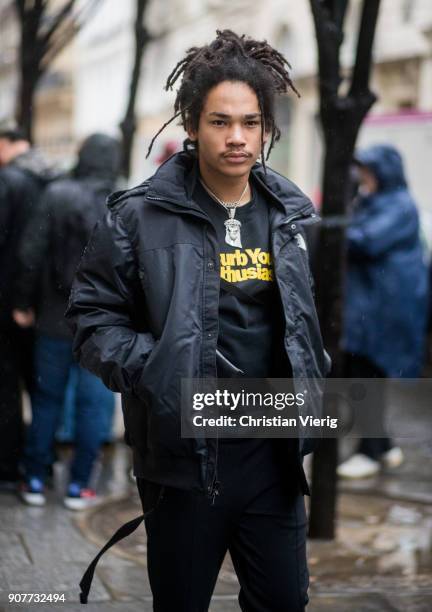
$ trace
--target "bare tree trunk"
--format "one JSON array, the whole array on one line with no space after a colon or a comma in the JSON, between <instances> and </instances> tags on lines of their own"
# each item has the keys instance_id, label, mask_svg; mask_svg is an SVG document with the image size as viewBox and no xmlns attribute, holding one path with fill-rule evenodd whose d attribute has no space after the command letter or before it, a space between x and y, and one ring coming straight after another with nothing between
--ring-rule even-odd
<instances>
[{"instance_id":1,"label":"bare tree trunk","mask_svg":"<svg viewBox=\"0 0 432 612\"><path fill-rule=\"evenodd\" d=\"M16 120L17 124L23 132L28 140L32 143L33 135L33 102L36 89L40 76L38 73L33 73L28 77L22 77L21 81L19 97L19 105L16 116Z\"/></svg>"},{"instance_id":2,"label":"bare tree trunk","mask_svg":"<svg viewBox=\"0 0 432 612\"><path fill-rule=\"evenodd\" d=\"M338 93L341 82L340 61L340 49L343 39L343 24L349 0L310 0L315 26L319 63L320 116L325 146L323 173L323 200L322 211L323 221L319 241L316 284L318 308L324 341L333 361L332 377L343 377L343 356L340 349L343 314L343 294L345 263L345 216L349 183L349 170L359 129L367 113L377 98L369 89L373 45L380 0L363 0L362 14L358 37L356 58L348 94L343 97ZM314 454L313 465L312 492L309 535L313 538L333 539L336 515L336 487L337 439L326 439ZM337 410L337 406L326 404L325 409L332 413Z\"/></svg>"},{"instance_id":3,"label":"bare tree trunk","mask_svg":"<svg viewBox=\"0 0 432 612\"><path fill-rule=\"evenodd\" d=\"M20 28L19 72L20 80L16 109L16 121L31 142L32 138L34 101L35 93L40 79L56 56L73 38L89 18L89 14L96 9L101 0L87 0L81 3L79 11L75 10L77 0L66 0L54 10L49 11L49 3L45 0L34 0L30 3L26 0L14 0Z\"/></svg>"},{"instance_id":4,"label":"bare tree trunk","mask_svg":"<svg viewBox=\"0 0 432 612\"><path fill-rule=\"evenodd\" d=\"M144 24L144 14L149 0L137 0L137 10L134 30L135 34L135 46L134 61L129 90L129 96L125 114L120 126L122 134L122 174L126 179L130 175L134 136L136 129L136 119L135 110L136 100L140 79L143 53L150 39L150 36Z\"/></svg>"},{"instance_id":5,"label":"bare tree trunk","mask_svg":"<svg viewBox=\"0 0 432 612\"><path fill-rule=\"evenodd\" d=\"M38 44L38 33L43 15L44 11L44 4L42 0L35 0L33 7L29 11L24 0L15 0L15 4L19 19L21 30L19 65L20 77L19 91L17 100L16 119L17 123L29 140L32 141L33 115L33 101L36 88L42 73L40 68L41 56L40 44Z\"/></svg>"}]
</instances>

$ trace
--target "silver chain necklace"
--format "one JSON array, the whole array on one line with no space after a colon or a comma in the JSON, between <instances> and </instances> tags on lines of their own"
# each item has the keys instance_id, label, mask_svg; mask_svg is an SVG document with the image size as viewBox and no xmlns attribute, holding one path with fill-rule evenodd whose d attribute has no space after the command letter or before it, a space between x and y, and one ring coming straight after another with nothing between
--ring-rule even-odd
<instances>
[{"instance_id":1,"label":"silver chain necklace","mask_svg":"<svg viewBox=\"0 0 432 612\"><path fill-rule=\"evenodd\" d=\"M225 209L228 215L228 219L224 223L225 229L226 227L225 241L228 245L242 248L241 239L241 222L237 219L235 219L236 210L244 195L248 187L248 181L240 197L237 201L230 203L222 200L206 185L202 179L200 179L201 184L210 196Z\"/></svg>"}]
</instances>

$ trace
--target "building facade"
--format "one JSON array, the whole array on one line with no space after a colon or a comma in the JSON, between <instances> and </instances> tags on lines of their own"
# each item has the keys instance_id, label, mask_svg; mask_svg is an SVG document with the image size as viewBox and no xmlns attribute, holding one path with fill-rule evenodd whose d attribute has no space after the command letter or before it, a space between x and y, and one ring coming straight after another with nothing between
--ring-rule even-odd
<instances>
[{"instance_id":1,"label":"building facade","mask_svg":"<svg viewBox=\"0 0 432 612\"><path fill-rule=\"evenodd\" d=\"M202 44L214 37L216 29L229 28L259 38L265 38L283 52L293 66L292 74L302 97L286 96L278 104L278 121L284 134L269 163L288 175L313 197L319 192L322 151L319 128L316 72L317 60L313 23L308 0L268 0L259 4L248 0L175 0L150 0L146 20L152 39L145 52L136 107L138 126L134 149L131 183L141 181L154 171L159 157L168 143L181 145L184 135L180 126L172 124L161 134L149 159L145 155L151 138L161 125L170 118L175 92L165 92L164 85L168 74L189 47ZM36 140L48 153L60 159L88 134L97 130L117 135L126 107L134 48L133 25L135 14L135 0L101 0L99 8L68 48L56 60L40 88L36 100ZM382 0L375 47L372 86L379 98L360 134L359 145L388 140L400 147L405 156L410 180L421 207L432 211L426 164L432 150L432 2L428 0ZM13 10L7 3L3 9L0 34L0 121L11 113L17 84L15 70L17 36L13 26ZM344 70L348 73L353 61L362 0L351 0L346 21L346 33L341 53Z\"/></svg>"}]
</instances>

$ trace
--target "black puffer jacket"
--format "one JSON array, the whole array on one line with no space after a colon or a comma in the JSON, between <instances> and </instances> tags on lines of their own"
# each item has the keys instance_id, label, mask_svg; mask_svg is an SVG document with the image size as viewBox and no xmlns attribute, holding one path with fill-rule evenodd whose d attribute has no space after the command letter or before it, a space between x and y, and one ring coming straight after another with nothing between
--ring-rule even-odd
<instances>
[{"instance_id":1,"label":"black puffer jacket","mask_svg":"<svg viewBox=\"0 0 432 612\"><path fill-rule=\"evenodd\" d=\"M105 204L106 197L115 187L119 166L119 146L116 140L104 134L94 134L83 142L78 155L78 163L71 176L52 182L45 191L39 206L29 223L22 237L19 252L19 270L16 278L14 303L17 309L35 308L37 313L36 327L39 332L54 337L71 339L70 330L64 319L71 283L66 291L64 278L69 276L72 280L86 243L96 222L102 217L106 209ZM65 272L66 267L72 271Z\"/></svg>"},{"instance_id":2,"label":"black puffer jacket","mask_svg":"<svg viewBox=\"0 0 432 612\"><path fill-rule=\"evenodd\" d=\"M219 247L215 230L207 216L191 198L197 176L196 163L185 153L179 153L168 160L149 181L132 190L113 195L109 201L109 212L97 228L85 252L72 291L67 315L74 330L74 351L81 364L102 378L107 386L122 393L126 434L134 452L134 467L137 475L159 483L187 489L196 488L211 492L214 483L217 459L217 441L184 439L180 434L180 382L182 378L216 377L216 350L218 334L219 274ZM275 274L282 300L286 323L285 345L295 378L304 391L304 377L325 377L327 365L310 285L310 275L306 253L295 238L303 225L317 221L312 204L296 186L270 169L265 176L261 165L255 164L251 176L268 194ZM315 415L320 413L320 400L316 397L316 402L308 407ZM302 439L302 453L308 452Z\"/></svg>"},{"instance_id":3,"label":"black puffer jacket","mask_svg":"<svg viewBox=\"0 0 432 612\"><path fill-rule=\"evenodd\" d=\"M17 272L17 258L19 245L21 237L30 218L35 213L40 202L41 195L48 182L54 178L54 174L40 154L34 148L16 157L13 161L0 169L0 324L11 324L11 310L13 306L13 298L14 284Z\"/></svg>"}]
</instances>

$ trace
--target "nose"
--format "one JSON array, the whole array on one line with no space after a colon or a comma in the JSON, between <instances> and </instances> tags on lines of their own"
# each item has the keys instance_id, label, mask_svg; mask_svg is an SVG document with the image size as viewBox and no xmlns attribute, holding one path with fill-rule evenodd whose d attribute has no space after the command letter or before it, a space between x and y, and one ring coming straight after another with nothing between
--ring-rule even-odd
<instances>
[{"instance_id":1,"label":"nose","mask_svg":"<svg viewBox=\"0 0 432 612\"><path fill-rule=\"evenodd\" d=\"M227 140L226 142L228 146L241 146L245 145L245 140L243 127L239 124L233 124L227 136Z\"/></svg>"}]
</instances>

